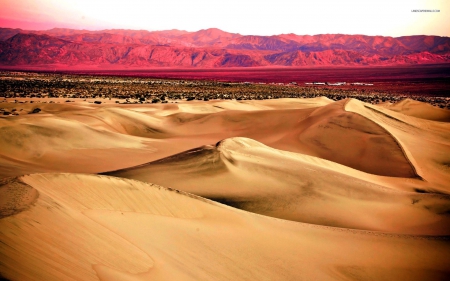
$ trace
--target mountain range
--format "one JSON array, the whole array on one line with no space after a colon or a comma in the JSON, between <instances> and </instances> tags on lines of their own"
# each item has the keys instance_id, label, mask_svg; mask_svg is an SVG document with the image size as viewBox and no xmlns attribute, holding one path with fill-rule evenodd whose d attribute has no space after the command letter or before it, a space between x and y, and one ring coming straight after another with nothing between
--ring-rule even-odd
<instances>
[{"instance_id":1,"label":"mountain range","mask_svg":"<svg viewBox=\"0 0 450 281\"><path fill-rule=\"evenodd\" d=\"M134 67L138 68L151 67L209 68L226 67L299 66L340 66L403 65L445 63L450 63L450 37L421 35L396 37L334 34L308 35L284 34L269 36L240 35L213 28L192 32L178 30L156 31L134 30L109 30L93 31L57 28L43 31L33 31L17 29L0 28L0 66L48 66L52 65L76 67Z\"/></svg>"}]
</instances>

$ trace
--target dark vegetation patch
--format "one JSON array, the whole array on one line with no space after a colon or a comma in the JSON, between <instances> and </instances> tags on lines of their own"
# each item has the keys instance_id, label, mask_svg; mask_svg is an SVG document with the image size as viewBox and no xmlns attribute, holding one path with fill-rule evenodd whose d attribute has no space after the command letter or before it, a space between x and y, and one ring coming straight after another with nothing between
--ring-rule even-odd
<instances>
[{"instance_id":1,"label":"dark vegetation patch","mask_svg":"<svg viewBox=\"0 0 450 281\"><path fill-rule=\"evenodd\" d=\"M257 100L287 98L311 98L324 96L336 101L348 98L354 98L368 103L377 104L383 102L397 102L405 98L413 99L444 108L450 108L450 101L447 97L449 84L447 80L438 78L425 80L419 83L402 76L397 77L400 81L382 81L376 82L370 81L371 73L366 73L363 77L359 74L369 70L311 70L254 70L197 72L180 71L176 72L107 72L110 76L104 74L94 75L76 75L65 73L0 72L0 98L38 98L42 101L54 97L70 99L96 99L95 103L101 103L102 99L117 98L122 103L162 103L175 102L179 100L189 101L228 100ZM305 78L331 82L343 80L349 83L340 86L322 85L309 85L302 82ZM353 85L350 81L361 81L374 83L370 86ZM439 84L439 92L429 90ZM2 114L10 115L12 113L3 110ZM388 77L386 72L383 77ZM362 80L365 76L368 80Z\"/></svg>"},{"instance_id":2,"label":"dark vegetation patch","mask_svg":"<svg viewBox=\"0 0 450 281\"><path fill-rule=\"evenodd\" d=\"M2 201L0 205L0 219L6 217L14 215L26 210L36 201L39 196L38 191L30 186L14 178L0 179L0 197L2 197Z\"/></svg>"}]
</instances>

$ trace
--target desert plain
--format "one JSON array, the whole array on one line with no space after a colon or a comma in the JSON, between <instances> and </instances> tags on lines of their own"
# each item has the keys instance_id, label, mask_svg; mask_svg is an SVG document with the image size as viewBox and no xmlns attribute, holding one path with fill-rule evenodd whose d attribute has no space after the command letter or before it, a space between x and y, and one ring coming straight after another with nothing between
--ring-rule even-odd
<instances>
[{"instance_id":1,"label":"desert plain","mask_svg":"<svg viewBox=\"0 0 450 281\"><path fill-rule=\"evenodd\" d=\"M170 88L176 80L145 80L139 87L147 88L149 92L137 92L124 86L135 82L118 78L3 73L1 84L12 83L23 93L3 92L1 98L0 141L0 275L5 280L356 280L450 280L450 115L448 98L439 98L440 107L423 100L381 94L375 99L367 99L366 90L349 89L333 96L337 89L311 87L303 89L297 98L285 97L298 90L295 85L226 84L216 85L181 82L193 91L183 92ZM72 88L72 78L80 85L89 84L103 94L94 95ZM198 87L212 91L207 97L196 92ZM53 85L51 91L42 92L42 85ZM227 86L223 93L214 92L218 86ZM276 92L269 98L263 91L268 89ZM149 94L157 84L159 94ZM124 95L116 95L119 85Z\"/></svg>"}]
</instances>

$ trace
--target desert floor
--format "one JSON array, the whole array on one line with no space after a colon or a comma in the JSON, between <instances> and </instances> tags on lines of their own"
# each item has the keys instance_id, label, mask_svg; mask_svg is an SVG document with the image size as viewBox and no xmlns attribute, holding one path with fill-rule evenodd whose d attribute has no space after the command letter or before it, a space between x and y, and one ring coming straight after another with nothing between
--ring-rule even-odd
<instances>
[{"instance_id":1,"label":"desert floor","mask_svg":"<svg viewBox=\"0 0 450 281\"><path fill-rule=\"evenodd\" d=\"M64 103L65 99L55 97L53 103L23 102L6 99L0 105L3 110L19 114L0 117L0 275L7 280L321 280L450 280L450 111L409 99L394 103L369 104L355 99L330 100L324 97L308 99L182 101L153 104L118 104L113 100L96 105L90 99ZM37 106L41 111L29 115Z\"/></svg>"}]
</instances>

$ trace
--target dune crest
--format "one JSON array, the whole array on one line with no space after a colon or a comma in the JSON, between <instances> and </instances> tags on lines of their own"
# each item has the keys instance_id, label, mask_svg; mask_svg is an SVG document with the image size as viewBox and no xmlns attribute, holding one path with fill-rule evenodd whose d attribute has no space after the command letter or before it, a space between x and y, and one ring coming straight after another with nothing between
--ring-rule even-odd
<instances>
[{"instance_id":1,"label":"dune crest","mask_svg":"<svg viewBox=\"0 0 450 281\"><path fill-rule=\"evenodd\" d=\"M294 151L316 156L342 164L359 170L378 175L402 177L415 177L416 174L413 168L406 158L401 148L394 138L385 130L380 126L369 119L362 117L361 115L346 111L345 107L349 100L343 100L315 109L307 118L302 121L282 139L272 146L287 150ZM288 149L293 146L297 149Z\"/></svg>"},{"instance_id":2,"label":"dune crest","mask_svg":"<svg viewBox=\"0 0 450 281\"><path fill-rule=\"evenodd\" d=\"M450 127L450 123L431 121L409 116L388 110L381 107L369 105L352 99L352 102L347 103L346 110L357 113L375 122L381 126L386 130L394 137L414 169L421 178L430 183L426 189L421 192L434 192L450 194L450 190L448 183L450 180L450 171L447 164L450 163L450 137L449 133Z\"/></svg>"},{"instance_id":3,"label":"dune crest","mask_svg":"<svg viewBox=\"0 0 450 281\"><path fill-rule=\"evenodd\" d=\"M401 113L406 115L424 119L443 122L450 122L450 111L432 106L426 103L421 102L410 99L406 99L394 104L387 104L383 106L390 110Z\"/></svg>"},{"instance_id":4,"label":"dune crest","mask_svg":"<svg viewBox=\"0 0 450 281\"><path fill-rule=\"evenodd\" d=\"M4 115L0 119L0 277L9 280L131 280L432 280L446 280L449 275L450 231L450 123L404 114L380 105L373 105L351 99L334 101L324 98L313 99L173 101L163 104L115 104L114 100L100 104L84 101L57 104L5 103L5 108L19 112L18 116ZM38 105L41 111L30 114Z\"/></svg>"},{"instance_id":5,"label":"dune crest","mask_svg":"<svg viewBox=\"0 0 450 281\"><path fill-rule=\"evenodd\" d=\"M425 275L431 280L439 280L448 273L449 263L446 257L450 247L448 240L438 237L394 235L371 232L317 226L274 219L238 210L194 196L160 187L135 181L103 176L67 174L34 174L20 179L39 191L41 195L33 206L28 210L0 220L0 252L2 260L0 270L5 278L60 280L231 280L297 280L301 279L340 280L354 275L361 279L380 278L386 280L421 280ZM169 216L162 212L147 212L145 208L162 209L179 212ZM203 217L179 216L189 214L195 209L202 213ZM145 209L123 211L132 206L140 206ZM367 256L376 242L377 252ZM423 259L423 254L430 258Z\"/></svg>"},{"instance_id":6,"label":"dune crest","mask_svg":"<svg viewBox=\"0 0 450 281\"><path fill-rule=\"evenodd\" d=\"M383 185L384 180L330 161L311 156L274 149L248 138L232 138L221 141L214 146L205 146L140 166L106 173L118 177L135 179L175 188L220 202L244 210L279 218L322 225L408 234L450 235L450 218L447 214L450 210L450 196L437 194L416 194L409 192L399 191Z\"/></svg>"},{"instance_id":7,"label":"dune crest","mask_svg":"<svg viewBox=\"0 0 450 281\"><path fill-rule=\"evenodd\" d=\"M392 120L409 116L394 117L400 113L374 106L354 106L355 100L343 100L335 102L325 98L303 99L288 99L257 101L239 101L181 102L177 104L142 105L123 105L107 104L103 105L81 104L67 105L48 104L41 106L47 114L35 116L26 115L0 120L2 133L0 140L4 149L0 151L0 174L7 176L16 176L27 173L60 171L97 173L146 163L204 145L215 143L223 139L235 137L245 137L253 139L275 148L319 157L373 174L393 177L412 178L419 177L417 170L422 168L414 162L414 154L407 155L409 150L399 133L389 129ZM448 142L447 123L437 124L433 121L409 118L401 121L413 127L439 128L440 132L425 130L431 139ZM387 118L380 119L379 114L367 114L369 108L383 111ZM101 162L89 160L89 155L110 160ZM121 155L122 164L113 160L115 155ZM65 160L67 156L73 158L73 166ZM17 166L17 174L10 171L10 166ZM440 163L448 163L443 158ZM41 145L33 146L38 141ZM61 166L67 167L64 171Z\"/></svg>"}]
</instances>

